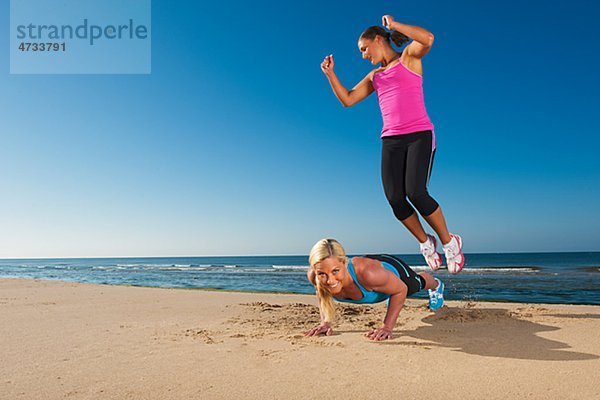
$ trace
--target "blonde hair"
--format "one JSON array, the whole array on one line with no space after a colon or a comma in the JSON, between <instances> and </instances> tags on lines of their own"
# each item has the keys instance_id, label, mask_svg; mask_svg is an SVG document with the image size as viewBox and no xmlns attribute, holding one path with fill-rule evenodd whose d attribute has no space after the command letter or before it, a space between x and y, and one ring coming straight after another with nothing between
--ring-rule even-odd
<instances>
[{"instance_id":1,"label":"blonde hair","mask_svg":"<svg viewBox=\"0 0 600 400\"><path fill-rule=\"evenodd\" d=\"M340 261L347 265L347 257L344 249L340 243L336 240L331 238L326 238L318 241L312 248L309 255L309 263L311 268L315 269L316 264L332 256L337 257L339 261ZM331 322L335 315L335 309L332 295L328 289L324 287L317 275L315 273L315 281L320 308L321 316L324 322Z\"/></svg>"}]
</instances>

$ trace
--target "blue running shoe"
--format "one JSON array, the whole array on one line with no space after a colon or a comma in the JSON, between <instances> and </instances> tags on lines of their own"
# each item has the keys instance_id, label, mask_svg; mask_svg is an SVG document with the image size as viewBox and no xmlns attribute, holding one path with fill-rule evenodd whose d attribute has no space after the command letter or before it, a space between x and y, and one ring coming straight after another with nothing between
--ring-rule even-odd
<instances>
[{"instance_id":1,"label":"blue running shoe","mask_svg":"<svg viewBox=\"0 0 600 400\"><path fill-rule=\"evenodd\" d=\"M444 284L439 279L435 278L438 283L438 287L434 290L428 289L429 297L429 306L430 310L434 311L439 309L443 306L444 302L443 291L444 293Z\"/></svg>"}]
</instances>

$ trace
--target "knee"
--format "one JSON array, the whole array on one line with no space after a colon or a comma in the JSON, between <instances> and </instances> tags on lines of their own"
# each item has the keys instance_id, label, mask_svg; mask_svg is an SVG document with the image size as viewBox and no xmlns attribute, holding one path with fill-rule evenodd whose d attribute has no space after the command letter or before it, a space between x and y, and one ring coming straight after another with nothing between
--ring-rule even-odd
<instances>
[{"instance_id":1,"label":"knee","mask_svg":"<svg viewBox=\"0 0 600 400\"><path fill-rule=\"evenodd\" d=\"M433 212L438 208L438 204L429 194L426 190L422 191L417 191L409 193L408 197L410 201L415 207L421 215L427 216Z\"/></svg>"},{"instance_id":2,"label":"knee","mask_svg":"<svg viewBox=\"0 0 600 400\"><path fill-rule=\"evenodd\" d=\"M407 196L411 203L413 204L418 203L424 201L422 200L429 197L429 195L425 188L420 189L414 188L412 188L407 190Z\"/></svg>"},{"instance_id":3,"label":"knee","mask_svg":"<svg viewBox=\"0 0 600 400\"><path fill-rule=\"evenodd\" d=\"M396 199L389 202L395 216L399 221L401 221L411 216L414 212L412 207L404 197L400 199Z\"/></svg>"}]
</instances>

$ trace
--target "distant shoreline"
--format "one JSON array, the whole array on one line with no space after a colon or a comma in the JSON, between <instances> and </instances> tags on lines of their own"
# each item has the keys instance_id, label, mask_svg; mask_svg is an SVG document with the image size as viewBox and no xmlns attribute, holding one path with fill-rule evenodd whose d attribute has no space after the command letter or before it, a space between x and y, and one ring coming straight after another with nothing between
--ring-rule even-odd
<instances>
[{"instance_id":1,"label":"distant shoreline","mask_svg":"<svg viewBox=\"0 0 600 400\"><path fill-rule=\"evenodd\" d=\"M195 288L159 286L151 286L123 284L98 283L57 279L20 278L6 277L0 277L0 280L15 280L49 282L71 283L89 285L107 286L155 289L194 291L251 294L280 295L285 295L304 296L312 298L316 298L314 294L299 293L295 292L275 291L245 290L236 290L216 288ZM495 303L504 304L524 304L556 306L583 306L600 307L600 305L585 303L548 303L526 302L512 301L500 299L498 300L490 300L480 299L474 300L464 299L462 300L453 300L469 303L486 303L491 304ZM417 301L422 301L424 300L414 297L408 298Z\"/></svg>"}]
</instances>

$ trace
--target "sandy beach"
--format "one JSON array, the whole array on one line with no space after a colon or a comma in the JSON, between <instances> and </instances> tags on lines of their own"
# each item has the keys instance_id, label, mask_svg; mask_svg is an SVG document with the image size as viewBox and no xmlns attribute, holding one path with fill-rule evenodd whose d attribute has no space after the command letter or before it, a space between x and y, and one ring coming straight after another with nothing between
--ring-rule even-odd
<instances>
[{"instance_id":1,"label":"sandy beach","mask_svg":"<svg viewBox=\"0 0 600 400\"><path fill-rule=\"evenodd\" d=\"M339 305L334 336L307 339L301 334L319 321L315 296L224 292L97 285L52 281L0 279L0 399L305 399L420 398L426 396L449 399L585 399L600 398L600 306L537 305L510 303L475 303L451 301L438 313L429 312L423 299L410 300L400 315L393 340L373 343L362 335L371 327L379 324L385 312L385 305L367 306Z\"/></svg>"}]
</instances>

